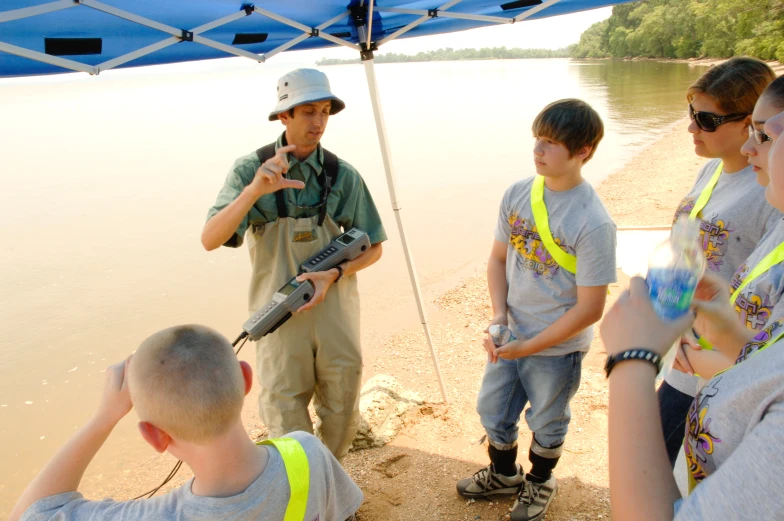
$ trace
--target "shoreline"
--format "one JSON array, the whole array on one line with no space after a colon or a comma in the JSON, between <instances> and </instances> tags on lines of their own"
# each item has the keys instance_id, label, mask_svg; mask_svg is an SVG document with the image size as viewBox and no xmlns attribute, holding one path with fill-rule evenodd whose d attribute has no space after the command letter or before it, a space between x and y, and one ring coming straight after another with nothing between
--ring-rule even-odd
<instances>
[{"instance_id":1,"label":"shoreline","mask_svg":"<svg viewBox=\"0 0 784 521\"><path fill-rule=\"evenodd\" d=\"M678 204L691 187L699 168L706 160L695 155L690 135L686 130L689 118L683 118L674 124L655 141L643 149L618 171L610 175L597 186L596 190L619 228L640 227L669 227Z\"/></svg>"}]
</instances>

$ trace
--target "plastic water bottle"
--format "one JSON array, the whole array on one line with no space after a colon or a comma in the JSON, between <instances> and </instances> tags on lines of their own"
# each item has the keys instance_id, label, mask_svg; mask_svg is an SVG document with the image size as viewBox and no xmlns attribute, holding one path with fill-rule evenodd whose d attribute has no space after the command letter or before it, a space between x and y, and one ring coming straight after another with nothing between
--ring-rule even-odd
<instances>
[{"instance_id":1,"label":"plastic water bottle","mask_svg":"<svg viewBox=\"0 0 784 521\"><path fill-rule=\"evenodd\" d=\"M649 259L649 267L646 279L650 297L656 312L662 320L675 320L688 312L697 286L705 267L705 257L698 243L699 233L699 221L691 220L685 215L681 215L673 227L670 238L656 247Z\"/></svg>"},{"instance_id":2,"label":"plastic water bottle","mask_svg":"<svg viewBox=\"0 0 784 521\"><path fill-rule=\"evenodd\" d=\"M500 347L508 343L516 338L508 327L504 325L495 324L488 327L488 332L496 346Z\"/></svg>"}]
</instances>

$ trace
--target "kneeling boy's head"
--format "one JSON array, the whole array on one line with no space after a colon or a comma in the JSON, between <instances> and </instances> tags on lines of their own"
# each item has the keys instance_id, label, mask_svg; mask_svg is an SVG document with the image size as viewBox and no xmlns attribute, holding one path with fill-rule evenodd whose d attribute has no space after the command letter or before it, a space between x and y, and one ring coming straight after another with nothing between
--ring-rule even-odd
<instances>
[{"instance_id":1,"label":"kneeling boy's head","mask_svg":"<svg viewBox=\"0 0 784 521\"><path fill-rule=\"evenodd\" d=\"M584 165L594 154L604 134L603 122L597 112L589 105L583 101L576 99L564 99L549 104L538 114L533 123L532 128L533 134L537 141L535 149L535 156L544 155L545 151L541 149L537 151L541 140L550 141L563 146L568 153L568 159L576 158ZM537 161L537 171L541 165Z\"/></svg>"},{"instance_id":2,"label":"kneeling boy's head","mask_svg":"<svg viewBox=\"0 0 784 521\"><path fill-rule=\"evenodd\" d=\"M186 325L169 328L154 334L144 341L133 356L128 367L128 384L132 402L142 423L143 435L146 425L155 427L174 439L196 444L205 444L224 433L239 420L245 394L249 389L250 367L242 367L226 338L209 328L195 325Z\"/></svg>"}]
</instances>

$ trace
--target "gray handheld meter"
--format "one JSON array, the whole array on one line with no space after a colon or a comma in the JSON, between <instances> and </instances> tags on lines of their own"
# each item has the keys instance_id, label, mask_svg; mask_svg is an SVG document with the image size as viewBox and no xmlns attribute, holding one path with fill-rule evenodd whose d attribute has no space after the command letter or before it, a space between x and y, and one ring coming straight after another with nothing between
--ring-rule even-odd
<instances>
[{"instance_id":1,"label":"gray handheld meter","mask_svg":"<svg viewBox=\"0 0 784 521\"><path fill-rule=\"evenodd\" d=\"M368 235L363 231L356 228L352 228L335 238L326 248L304 262L300 267L301 272L305 272L309 273L329 270L344 261L348 260L352 260L359 256L371 246Z\"/></svg>"},{"instance_id":2,"label":"gray handheld meter","mask_svg":"<svg viewBox=\"0 0 784 521\"><path fill-rule=\"evenodd\" d=\"M243 330L254 342L262 337L277 330L281 326L291 317L293 313L312 298L315 292L315 288L309 280L299 283L295 276L274 294L271 301L255 313L243 326ZM370 247L369 237L366 233L356 228L352 228L334 239L327 247L304 262L300 268L301 273L307 273L330 270L343 261L355 259Z\"/></svg>"},{"instance_id":3,"label":"gray handheld meter","mask_svg":"<svg viewBox=\"0 0 784 521\"><path fill-rule=\"evenodd\" d=\"M313 284L308 280L301 283L294 277L275 293L269 303L257 311L243 326L243 330L247 333L251 340L256 341L267 334L274 332L290 318L294 312L311 299L315 291Z\"/></svg>"}]
</instances>

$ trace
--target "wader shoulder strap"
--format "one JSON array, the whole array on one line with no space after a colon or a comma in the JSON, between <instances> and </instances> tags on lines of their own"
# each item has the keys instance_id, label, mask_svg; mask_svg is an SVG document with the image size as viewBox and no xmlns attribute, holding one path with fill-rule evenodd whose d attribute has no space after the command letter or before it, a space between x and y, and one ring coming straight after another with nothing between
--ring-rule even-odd
<instances>
[{"instance_id":1,"label":"wader shoulder strap","mask_svg":"<svg viewBox=\"0 0 784 521\"><path fill-rule=\"evenodd\" d=\"M331 190L337 180L339 169L338 156L322 147L324 162L322 171L317 178L319 185L323 187L324 193L324 200L328 199ZM260 148L256 151L257 156L262 164L275 155L275 142ZM288 215L282 190L275 192L276 202L279 217L287 217ZM318 225L322 225L326 217L327 203L320 207ZM285 137L282 145L286 146Z\"/></svg>"},{"instance_id":2,"label":"wader shoulder strap","mask_svg":"<svg viewBox=\"0 0 784 521\"><path fill-rule=\"evenodd\" d=\"M318 177L319 184L323 187L324 193L324 202L319 211L319 216L318 225L322 226L326 216L327 210L327 201L331 192L332 187L335 183L337 178L339 169L338 158L335 154L327 150L322 147L324 162L322 172Z\"/></svg>"},{"instance_id":3,"label":"wader shoulder strap","mask_svg":"<svg viewBox=\"0 0 784 521\"><path fill-rule=\"evenodd\" d=\"M533 183L531 191L531 202L532 210L537 231L545 247L552 258L562 267L571 273L576 275L577 261L575 256L566 252L557 245L552 236L549 225L549 218L543 198L544 190L544 176L537 175Z\"/></svg>"},{"instance_id":4,"label":"wader shoulder strap","mask_svg":"<svg viewBox=\"0 0 784 521\"><path fill-rule=\"evenodd\" d=\"M293 438L277 438L262 441L256 444L263 445L273 445L279 452L283 460L291 493L283 521L303 521L305 517L310 483L309 466L306 454L301 444Z\"/></svg>"},{"instance_id":5,"label":"wader shoulder strap","mask_svg":"<svg viewBox=\"0 0 784 521\"><path fill-rule=\"evenodd\" d=\"M713 175L705 187L700 194L694 206L689 215L690 219L697 219L700 213L710 199L713 190L718 181L723 169L723 161L720 161Z\"/></svg>"},{"instance_id":6,"label":"wader shoulder strap","mask_svg":"<svg viewBox=\"0 0 784 521\"><path fill-rule=\"evenodd\" d=\"M262 164L268 160L275 156L275 143L271 143L257 150L256 153L261 163ZM278 215L279 218L283 217L284 218L288 216L282 189L275 192Z\"/></svg>"}]
</instances>

